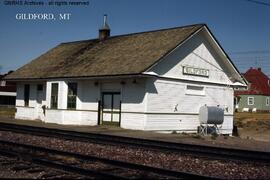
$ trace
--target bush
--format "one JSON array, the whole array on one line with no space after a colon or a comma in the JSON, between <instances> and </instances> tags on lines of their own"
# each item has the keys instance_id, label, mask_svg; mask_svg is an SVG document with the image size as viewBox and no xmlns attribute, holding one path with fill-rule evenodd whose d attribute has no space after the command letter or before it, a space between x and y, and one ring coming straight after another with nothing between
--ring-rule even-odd
<instances>
[{"instance_id":1,"label":"bush","mask_svg":"<svg viewBox=\"0 0 270 180\"><path fill-rule=\"evenodd\" d=\"M218 134L215 132L214 131L211 135L211 139L214 140L218 137Z\"/></svg>"},{"instance_id":2,"label":"bush","mask_svg":"<svg viewBox=\"0 0 270 180\"><path fill-rule=\"evenodd\" d=\"M195 135L194 135L191 137L198 139L203 139L201 135L197 134Z\"/></svg>"}]
</instances>

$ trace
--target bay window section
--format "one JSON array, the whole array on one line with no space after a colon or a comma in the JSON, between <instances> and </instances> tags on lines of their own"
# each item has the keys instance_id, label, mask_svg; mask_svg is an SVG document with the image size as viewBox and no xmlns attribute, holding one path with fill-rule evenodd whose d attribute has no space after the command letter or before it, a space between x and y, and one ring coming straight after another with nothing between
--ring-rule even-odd
<instances>
[{"instance_id":1,"label":"bay window section","mask_svg":"<svg viewBox=\"0 0 270 180\"><path fill-rule=\"evenodd\" d=\"M68 90L67 105L67 109L76 109L76 105L77 91L77 83L68 83Z\"/></svg>"}]
</instances>

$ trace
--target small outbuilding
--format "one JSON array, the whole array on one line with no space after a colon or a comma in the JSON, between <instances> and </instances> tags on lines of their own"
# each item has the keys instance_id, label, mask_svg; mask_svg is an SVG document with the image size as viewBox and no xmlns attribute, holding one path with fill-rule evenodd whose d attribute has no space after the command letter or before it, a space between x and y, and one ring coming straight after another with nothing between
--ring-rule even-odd
<instances>
[{"instance_id":1,"label":"small outbuilding","mask_svg":"<svg viewBox=\"0 0 270 180\"><path fill-rule=\"evenodd\" d=\"M199 109L203 106L218 106L224 110L224 121L219 128L220 132L224 134L232 134L234 109L233 102L234 93L233 88L235 83L245 88L246 84L239 72L205 24L201 24L116 36L110 36L110 29L105 18L103 27L99 31L99 38L90 40L62 43L9 75L5 78L17 82L16 119L39 119L45 122L61 124L90 125L114 125L129 129L165 132L196 132L199 125Z\"/></svg>"}]
</instances>

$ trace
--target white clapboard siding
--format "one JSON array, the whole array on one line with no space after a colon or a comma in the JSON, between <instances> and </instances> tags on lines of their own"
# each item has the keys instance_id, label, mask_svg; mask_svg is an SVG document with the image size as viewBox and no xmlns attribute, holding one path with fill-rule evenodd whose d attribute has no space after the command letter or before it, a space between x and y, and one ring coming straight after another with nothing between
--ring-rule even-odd
<instances>
[{"instance_id":1,"label":"white clapboard siding","mask_svg":"<svg viewBox=\"0 0 270 180\"><path fill-rule=\"evenodd\" d=\"M82 111L63 110L62 110L47 110L46 115L46 122L51 123L61 124L70 125L97 125L97 114L96 112Z\"/></svg>"},{"instance_id":2,"label":"white clapboard siding","mask_svg":"<svg viewBox=\"0 0 270 180\"><path fill-rule=\"evenodd\" d=\"M172 130L179 131L195 131L199 123L197 115L183 115L163 114L164 115L156 114L158 115L150 114L152 115L147 115L145 127L145 130L165 131L174 131Z\"/></svg>"},{"instance_id":3,"label":"white clapboard siding","mask_svg":"<svg viewBox=\"0 0 270 180\"><path fill-rule=\"evenodd\" d=\"M98 109L98 102L100 99L100 88L99 86L94 84L94 81L82 81L78 83L78 90L77 107L78 109L87 110L93 110L97 111Z\"/></svg>"},{"instance_id":4,"label":"white clapboard siding","mask_svg":"<svg viewBox=\"0 0 270 180\"><path fill-rule=\"evenodd\" d=\"M132 112L144 112L145 108L145 86L145 80L140 79L142 80L137 80L136 83L132 83L131 81L127 81L127 84L124 85L122 89L122 100L121 98L122 104L122 111L125 112L125 111Z\"/></svg>"},{"instance_id":5,"label":"white clapboard siding","mask_svg":"<svg viewBox=\"0 0 270 180\"><path fill-rule=\"evenodd\" d=\"M16 119L21 119L32 120L36 119L36 113L35 108L25 107L16 107L16 111L15 116Z\"/></svg>"},{"instance_id":6,"label":"white clapboard siding","mask_svg":"<svg viewBox=\"0 0 270 180\"><path fill-rule=\"evenodd\" d=\"M205 104L209 106L215 106L219 105L220 108L228 109L228 111L225 110L225 114L228 115L233 113L233 92L232 88L225 86L217 86L199 83L190 83L187 85L199 86L204 87L205 95L194 95L186 94L186 89L187 83L167 80L154 79L151 81L147 81L146 89L148 93L147 98L147 112L149 113L145 121L145 130L175 130L192 131L196 131L199 124L198 114L199 112L199 108ZM232 118L227 118L224 122L224 128L228 128L232 131Z\"/></svg>"},{"instance_id":7,"label":"white clapboard siding","mask_svg":"<svg viewBox=\"0 0 270 180\"><path fill-rule=\"evenodd\" d=\"M232 73L232 66L227 65L228 60L224 57L220 51L217 51L217 48L213 44L210 37L206 35L205 36L206 32L201 31L193 36L190 40L186 42L181 46L177 48L171 53L162 60L155 66L150 70L163 77L167 77L179 79L195 80L196 81L217 83L228 84L232 84L231 79L230 81L230 76L234 76ZM183 66L186 66L198 68L205 69L209 70L209 77L203 77L183 74Z\"/></svg>"},{"instance_id":8,"label":"white clapboard siding","mask_svg":"<svg viewBox=\"0 0 270 180\"><path fill-rule=\"evenodd\" d=\"M122 85L121 85L120 81L112 80L111 81L107 80L108 81L101 81L101 88L102 92L121 92Z\"/></svg>"},{"instance_id":9,"label":"white clapboard siding","mask_svg":"<svg viewBox=\"0 0 270 180\"><path fill-rule=\"evenodd\" d=\"M37 85L35 84L30 84L30 88L29 103L29 107L36 107L36 103L38 102L36 102L37 96Z\"/></svg>"},{"instance_id":10,"label":"white clapboard siding","mask_svg":"<svg viewBox=\"0 0 270 180\"><path fill-rule=\"evenodd\" d=\"M45 122L48 123L62 124L63 118L63 112L59 110L46 110L46 117Z\"/></svg>"},{"instance_id":11,"label":"white clapboard siding","mask_svg":"<svg viewBox=\"0 0 270 180\"><path fill-rule=\"evenodd\" d=\"M98 114L99 113L95 112L81 111L81 120L80 124L83 125L97 125L98 123Z\"/></svg>"},{"instance_id":12,"label":"white clapboard siding","mask_svg":"<svg viewBox=\"0 0 270 180\"><path fill-rule=\"evenodd\" d=\"M233 117L231 114L230 116L226 116L224 117L224 121L222 125L220 126L221 125L217 126L220 127L220 133L227 134L232 134L233 124Z\"/></svg>"},{"instance_id":13,"label":"white clapboard siding","mask_svg":"<svg viewBox=\"0 0 270 180\"><path fill-rule=\"evenodd\" d=\"M198 119L198 115L177 115L169 114L167 115L147 115L146 121L145 128L144 130L155 131L165 131L169 132L173 131L197 133L197 127L201 125ZM218 126L220 129L220 133L228 134L232 134L233 122L233 116L226 116L225 115L223 124Z\"/></svg>"},{"instance_id":14,"label":"white clapboard siding","mask_svg":"<svg viewBox=\"0 0 270 180\"><path fill-rule=\"evenodd\" d=\"M170 112L181 113L198 113L201 106L205 105L211 106L215 106L219 105L221 108L228 107L229 112L227 113L232 113L233 109L233 89L229 87L223 86L217 86L199 83L189 83L189 84L182 82L176 81L162 80L156 79L154 83L151 83L151 81L148 81L147 88L148 95L147 100L147 111L150 112L154 111L155 112L162 112L166 113ZM203 87L206 95L194 95L186 94L186 86L189 85Z\"/></svg>"},{"instance_id":15,"label":"white clapboard siding","mask_svg":"<svg viewBox=\"0 0 270 180\"><path fill-rule=\"evenodd\" d=\"M79 111L65 110L67 111L63 111L63 119L62 123L68 125L80 125L81 123L81 112Z\"/></svg>"},{"instance_id":16,"label":"white clapboard siding","mask_svg":"<svg viewBox=\"0 0 270 180\"><path fill-rule=\"evenodd\" d=\"M144 128L144 121L145 117L144 114L142 114L145 110L145 98L146 100L145 93L145 79L137 79L135 83L133 80L126 81L126 83L122 88L122 98L121 103L122 101L121 108L122 113L121 116L121 126L122 128L131 129L138 129L143 130ZM141 112L139 113L135 113L137 112Z\"/></svg>"},{"instance_id":17,"label":"white clapboard siding","mask_svg":"<svg viewBox=\"0 0 270 180\"><path fill-rule=\"evenodd\" d=\"M24 84L22 83L17 83L16 86L17 91L16 102L16 106L24 106Z\"/></svg>"},{"instance_id":18,"label":"white clapboard siding","mask_svg":"<svg viewBox=\"0 0 270 180\"><path fill-rule=\"evenodd\" d=\"M58 110L47 110L46 118L46 122L62 124L71 125L97 125L97 116L99 93L99 88L94 85L93 81L79 81L77 87L77 92L78 96L77 97L76 110L67 110L67 103L68 81L52 81L47 83L47 101L47 105L50 106L51 86L52 83L58 83ZM91 112L95 110L97 112ZM75 81L69 81L72 82L77 82Z\"/></svg>"},{"instance_id":19,"label":"white clapboard siding","mask_svg":"<svg viewBox=\"0 0 270 180\"><path fill-rule=\"evenodd\" d=\"M39 115L38 114L39 110L42 106L46 104L45 93L46 92L44 89L42 96L41 104L42 105L38 106L37 99L37 84L43 84L41 83L31 83L27 82L23 83L17 83L17 88L16 107L17 111L15 115L15 118L20 119L38 119ZM25 106L24 101L24 86L25 84L29 84L30 85L29 98L29 107L22 107Z\"/></svg>"},{"instance_id":20,"label":"white clapboard siding","mask_svg":"<svg viewBox=\"0 0 270 180\"><path fill-rule=\"evenodd\" d=\"M121 116L121 128L137 130L144 130L145 116L144 114L134 113L122 113Z\"/></svg>"}]
</instances>

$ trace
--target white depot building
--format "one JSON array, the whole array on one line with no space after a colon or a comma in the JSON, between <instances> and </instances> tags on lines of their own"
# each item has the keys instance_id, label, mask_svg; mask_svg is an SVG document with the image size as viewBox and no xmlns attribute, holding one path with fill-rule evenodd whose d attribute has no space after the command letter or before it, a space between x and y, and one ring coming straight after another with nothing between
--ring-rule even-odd
<instances>
[{"instance_id":1,"label":"white depot building","mask_svg":"<svg viewBox=\"0 0 270 180\"><path fill-rule=\"evenodd\" d=\"M200 124L199 119L199 109L203 106L218 106L224 110L224 122L218 126L222 134L232 134L233 124L233 89L234 85L247 86L238 71L208 28L205 24L201 24L116 36L110 36L110 29L105 20L104 25L99 31L99 38L90 40L62 43L19 69L6 77L7 80L16 81L17 85L16 113L15 118L20 119L39 119L45 122L61 124L88 125L115 125L128 129L167 132L175 131L180 132L197 132L197 128Z\"/></svg>"}]
</instances>

